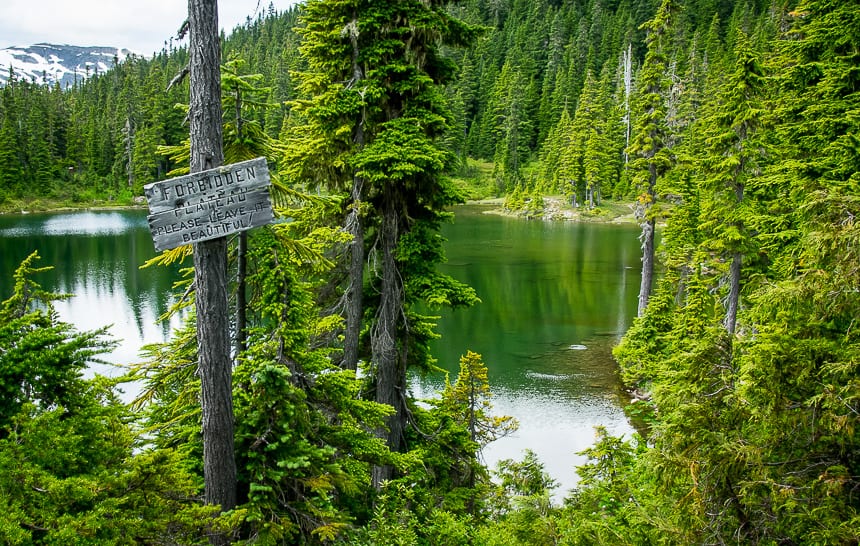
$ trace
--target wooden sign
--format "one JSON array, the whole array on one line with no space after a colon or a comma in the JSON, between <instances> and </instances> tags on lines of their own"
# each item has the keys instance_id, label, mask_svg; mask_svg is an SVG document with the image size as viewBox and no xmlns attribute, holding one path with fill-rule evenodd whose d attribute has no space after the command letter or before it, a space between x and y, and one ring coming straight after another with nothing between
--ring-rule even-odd
<instances>
[{"instance_id":1,"label":"wooden sign","mask_svg":"<svg viewBox=\"0 0 860 546\"><path fill-rule=\"evenodd\" d=\"M146 185L144 189L150 212L148 219L155 248L160 251L224 236L268 224L273 220L273 213L269 193L270 177L265 157L224 166Z\"/></svg>"}]
</instances>

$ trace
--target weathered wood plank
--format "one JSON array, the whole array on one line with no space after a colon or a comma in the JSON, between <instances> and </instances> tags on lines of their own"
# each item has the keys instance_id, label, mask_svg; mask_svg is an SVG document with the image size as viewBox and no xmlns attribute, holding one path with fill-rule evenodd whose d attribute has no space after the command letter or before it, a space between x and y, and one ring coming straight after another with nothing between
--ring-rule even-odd
<instances>
[{"instance_id":1,"label":"weathered wood plank","mask_svg":"<svg viewBox=\"0 0 860 546\"><path fill-rule=\"evenodd\" d=\"M237 163L150 184L144 186L144 193L148 201L150 213L154 214L209 200L214 197L224 197L270 184L270 177L265 158L260 158Z\"/></svg>"},{"instance_id":2,"label":"weathered wood plank","mask_svg":"<svg viewBox=\"0 0 860 546\"><path fill-rule=\"evenodd\" d=\"M270 223L273 218L268 186L194 205L166 211L148 216L150 229L156 249L160 251L186 244L195 243L228 235Z\"/></svg>"},{"instance_id":3,"label":"weathered wood plank","mask_svg":"<svg viewBox=\"0 0 860 546\"><path fill-rule=\"evenodd\" d=\"M150 208L148 219L155 248L160 251L174 248L181 245L209 240L268 224L273 220L273 214L269 192L270 178L265 158L258 158L253 160L233 164L147 185L144 189Z\"/></svg>"}]
</instances>

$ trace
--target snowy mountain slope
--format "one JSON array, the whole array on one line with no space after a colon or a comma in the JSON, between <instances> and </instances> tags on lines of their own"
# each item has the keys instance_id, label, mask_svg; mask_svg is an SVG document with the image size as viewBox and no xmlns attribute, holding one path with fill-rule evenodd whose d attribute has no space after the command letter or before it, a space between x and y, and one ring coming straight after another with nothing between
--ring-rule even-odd
<instances>
[{"instance_id":1,"label":"snowy mountain slope","mask_svg":"<svg viewBox=\"0 0 860 546\"><path fill-rule=\"evenodd\" d=\"M91 75L105 72L117 62L120 62L133 53L128 50L109 47L86 47L40 43L26 47L11 47L0 50L0 85L4 85L8 81L11 67L16 78L39 83L59 83L64 88L73 84L76 78L80 81Z\"/></svg>"}]
</instances>

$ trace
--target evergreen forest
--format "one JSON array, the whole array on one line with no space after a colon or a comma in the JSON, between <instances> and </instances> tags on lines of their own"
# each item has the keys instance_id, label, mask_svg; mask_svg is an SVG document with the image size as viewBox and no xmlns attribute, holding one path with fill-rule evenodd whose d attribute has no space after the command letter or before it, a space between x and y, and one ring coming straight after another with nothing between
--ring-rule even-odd
<instances>
[{"instance_id":1,"label":"evergreen forest","mask_svg":"<svg viewBox=\"0 0 860 546\"><path fill-rule=\"evenodd\" d=\"M230 421L235 467L230 502L212 502L204 484L206 401L202 399L191 246L165 251L145 266L181 265L175 311L185 318L168 342L149 346L127 377L145 385L133 405L120 401L117 380L82 373L116 344L103 330L82 331L60 319L53 305L65 296L42 289L36 252L20 265L0 306L0 542L7 544L157 544L530 545L675 544L857 545L860 538L860 190L860 5L854 0L307 0L282 13L272 8L220 37L224 163L267 157L277 221L229 240L232 365ZM554 501L554 481L533 453L486 468L480 450L518 427L514 418L494 414L486 362L465 349L458 373L433 400L414 400L407 386L409 374L438 370L432 353L436 310L481 304L475 290L436 269L445 260L441 227L455 205L470 199L504 198L505 208L539 214L548 195L597 218L613 203L629 206L641 231L642 275L637 317L614 352L623 380L635 397L627 409L640 434L618 439L599 428L576 488ZM146 184L189 171L189 49L178 39L150 58L134 57L67 88L36 84L13 74L0 90L0 210L139 203Z\"/></svg>"}]
</instances>

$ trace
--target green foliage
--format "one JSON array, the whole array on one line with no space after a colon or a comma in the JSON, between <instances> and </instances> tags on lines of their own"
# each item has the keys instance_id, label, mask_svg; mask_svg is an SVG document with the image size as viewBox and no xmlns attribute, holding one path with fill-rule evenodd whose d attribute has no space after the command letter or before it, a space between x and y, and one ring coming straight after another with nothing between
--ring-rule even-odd
<instances>
[{"instance_id":1,"label":"green foliage","mask_svg":"<svg viewBox=\"0 0 860 546\"><path fill-rule=\"evenodd\" d=\"M238 540L279 543L412 544L851 544L858 537L858 347L858 181L857 8L850 1L806 0L792 10L759 2L494 2L367 2L318 0L283 14L269 13L239 27L224 41L228 157L282 156L274 194L281 215L293 219L255 232L250 256L248 349L237 356L235 400L242 505L219 521ZM459 378L435 400L421 404L402 396L402 453L391 453L382 439L392 406L371 402L379 382L335 367L342 329L343 251L352 236L339 226L353 211L367 229L358 235L373 259L365 274L364 337L377 333L383 292L397 298L393 332L397 370L433 370L433 321L419 306L466 306L479 301L472 290L434 269L444 259L439 229L447 208L467 195L507 194L506 208L537 215L543 194L560 193L599 212L601 196L639 196L640 221L664 220L661 277L647 307L615 350L626 383L635 388L649 416L647 438L624 441L599 430L576 488L561 507L552 505L553 482L533 455L500 464L494 486L478 458L481 446L511 429L511 420L491 416L485 366L473 352L463 356ZM59 297L33 283L35 255L16 272L14 294L0 306L0 541L12 543L200 543L211 514L198 504L200 444L194 313L168 344L148 348L141 424L101 380L84 381L80 372L110 346L102 331L80 333L58 320L50 304ZM187 51L171 47L149 59L135 58L66 91L13 79L0 92L0 207L56 202L130 201L142 186L183 164L183 82L163 91L186 63ZM371 488L371 467L396 467L393 479ZM630 43L635 89L626 89L621 65ZM372 342L364 341L367 370L378 371ZM326 189L333 199L300 195L305 188ZM728 329L730 301L737 303L736 327ZM399 284L382 285L392 262ZM154 148L173 145L174 156L156 157ZM168 262L186 255L185 249L158 258ZM456 169L465 183L444 177Z\"/></svg>"},{"instance_id":2,"label":"green foliage","mask_svg":"<svg viewBox=\"0 0 860 546\"><path fill-rule=\"evenodd\" d=\"M67 296L45 292L32 276L48 269L34 267L34 262L40 257L34 252L15 270L13 295L0 304L0 387L2 394L0 405L0 439L4 436L3 430L27 402L45 410L57 406L74 407L81 402L81 374L88 363L97 361L96 356L109 351L113 343L105 339L106 329L82 333L77 333L72 325L59 321L51 303Z\"/></svg>"},{"instance_id":3,"label":"green foliage","mask_svg":"<svg viewBox=\"0 0 860 546\"><path fill-rule=\"evenodd\" d=\"M415 311L416 304L459 306L477 302L474 291L435 269L443 259L439 224L448 217L443 209L464 199L444 175L456 165L456 156L444 145L453 125L442 86L453 79L454 63L442 55L441 45L457 46L471 42L477 29L454 17L442 2L380 2L370 6L349 0L307 2L302 19L303 52L308 68L299 74L301 98L291 104L297 116L289 135L285 134L285 173L289 179L310 187L324 185L331 191L350 190L343 224L355 240L341 259L348 273L339 290L343 290L344 338L345 367L356 367L358 331L364 331L371 342L363 347L375 399L396 409L387 426L376 429L394 451L403 451L404 429L409 418L403 393L408 366L428 369L434 364L426 345L434 337L432 319ZM378 256L365 275L365 253ZM393 467L388 466L374 474L377 487L382 473L390 474Z\"/></svg>"},{"instance_id":4,"label":"green foliage","mask_svg":"<svg viewBox=\"0 0 860 546\"><path fill-rule=\"evenodd\" d=\"M234 372L234 409L240 504L234 512L222 518L229 531L248 541L327 543L343 533L362 512L368 497L369 464L391 459L386 446L371 431L382 426L389 408L361 399L355 374L333 366L328 357L329 349L311 349L311 334L325 338L326 321L321 321L311 294L312 279L326 270L325 262L313 263L295 249L317 249L320 255L336 241L314 230L305 240L294 238L308 228L305 216L299 215L296 222L256 231L249 252L249 332L247 351L241 354ZM166 345L150 347L151 362L144 367L150 430L157 445L173 447L186 453L195 471L200 472L199 383L195 376L196 344L192 313L188 322Z\"/></svg>"},{"instance_id":5,"label":"green foliage","mask_svg":"<svg viewBox=\"0 0 860 546\"><path fill-rule=\"evenodd\" d=\"M457 191L463 195L468 199L473 200L489 199L496 196L496 189L492 179L492 173L493 165L490 163L482 162L468 158L456 173L452 175L451 180Z\"/></svg>"},{"instance_id":6,"label":"green foliage","mask_svg":"<svg viewBox=\"0 0 860 546\"><path fill-rule=\"evenodd\" d=\"M742 8L732 18L731 41L721 61L725 71L705 82L713 91L699 109L703 116L693 124L698 133L683 143L680 166L668 172L663 189L672 192L678 204L669 218L664 240L666 272L644 315L637 320L616 352L627 379L648 390L654 410L648 449L638 451L631 464L638 474L621 474L621 482L602 476L596 483L636 499L616 507L613 525L646 542L659 542L650 529L664 529L672 543L715 543L738 540L754 543L852 543L858 527L857 497L847 489L856 486L856 449L857 357L852 324L858 309L854 260L857 147L829 144L849 141L857 96L843 85L856 57L840 46L840 36L857 31L857 19L842 4L813 1L784 16L792 29L780 37L768 26L756 28ZM737 329L729 327L728 311L734 297L738 308ZM769 57L768 68L759 63Z\"/></svg>"},{"instance_id":7,"label":"green foliage","mask_svg":"<svg viewBox=\"0 0 860 546\"><path fill-rule=\"evenodd\" d=\"M437 509L427 509L418 496L415 489L402 483L391 483L386 486L377 499L372 518L367 525L353 533L342 543L356 546L384 544L411 546L427 545L456 546L473 543L471 539L474 521L466 516L458 516L448 511Z\"/></svg>"},{"instance_id":8,"label":"green foliage","mask_svg":"<svg viewBox=\"0 0 860 546\"><path fill-rule=\"evenodd\" d=\"M552 492L557 486L557 482L547 474L542 464L532 450L526 450L521 461L509 459L499 461L495 473L498 483L491 492L490 501L492 520L476 532L475 544L499 545L506 544L538 545L555 544L560 537L557 527L557 511L550 498Z\"/></svg>"},{"instance_id":9,"label":"green foliage","mask_svg":"<svg viewBox=\"0 0 860 546\"><path fill-rule=\"evenodd\" d=\"M452 416L460 424L466 427L469 432L471 441L476 442L482 447L515 431L518 427L517 421L509 416L492 416L491 392L488 377L488 371L479 354L469 351L460 358L460 369L455 384L447 382L442 393L441 408Z\"/></svg>"},{"instance_id":10,"label":"green foliage","mask_svg":"<svg viewBox=\"0 0 860 546\"><path fill-rule=\"evenodd\" d=\"M409 406L412 423L405 440L410 450L397 458L402 477L385 482L375 499L373 511L365 525L346 534L344 539L346 544L483 544L477 537L478 525L489 514L496 494L487 472L479 460L480 449L487 443L513 430L516 423L512 418L492 416L485 368L478 355L470 352L462 358L460 374L456 383L447 385L440 397Z\"/></svg>"},{"instance_id":11,"label":"green foliage","mask_svg":"<svg viewBox=\"0 0 860 546\"><path fill-rule=\"evenodd\" d=\"M132 417L106 386L93 381L85 383L81 397L87 400L70 414L65 406L43 412L30 405L24 406L8 430L8 436L0 441L0 484L2 512L0 519L0 540L10 544L126 544L130 542L167 540L189 544L203 543L202 528L212 511L197 504L196 497L199 487L196 479L181 470L181 460L174 451L142 449L129 426Z\"/></svg>"},{"instance_id":12,"label":"green foliage","mask_svg":"<svg viewBox=\"0 0 860 546\"><path fill-rule=\"evenodd\" d=\"M108 351L112 345L103 339L104 330L79 334L73 326L58 321L51 303L61 297L44 291L30 276L46 269L32 267L38 255L34 252L16 269L14 294L0 306L0 367L4 393L0 429L0 541L10 544L125 544L143 541L167 541L193 544L201 542L204 527L212 511L197 504L198 481L184 470L180 456L172 450L153 449L140 437L131 410L119 401L112 382L103 378L83 379L81 372L94 356Z\"/></svg>"},{"instance_id":13,"label":"green foliage","mask_svg":"<svg viewBox=\"0 0 860 546\"><path fill-rule=\"evenodd\" d=\"M516 213L530 219L543 216L546 206L545 200L541 194L537 193L528 194L518 186L505 198L503 207L507 211Z\"/></svg>"}]
</instances>

